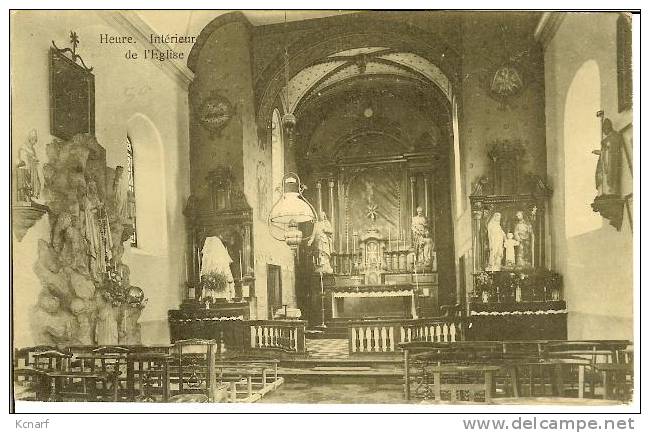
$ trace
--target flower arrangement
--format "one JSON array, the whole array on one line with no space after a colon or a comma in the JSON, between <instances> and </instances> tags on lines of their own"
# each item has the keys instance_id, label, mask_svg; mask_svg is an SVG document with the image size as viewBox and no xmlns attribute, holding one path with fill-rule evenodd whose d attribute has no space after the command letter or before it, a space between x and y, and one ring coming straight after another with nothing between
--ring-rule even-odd
<instances>
[{"instance_id":1,"label":"flower arrangement","mask_svg":"<svg viewBox=\"0 0 650 433\"><path fill-rule=\"evenodd\" d=\"M228 278L224 273L218 272L212 272L207 273L201 276L201 288L216 291L221 291L225 289L228 283Z\"/></svg>"},{"instance_id":2,"label":"flower arrangement","mask_svg":"<svg viewBox=\"0 0 650 433\"><path fill-rule=\"evenodd\" d=\"M227 287L229 282L228 278L224 273L212 271L201 276L200 284L202 291L201 299L206 302L206 309L210 302L216 301L218 292L223 292Z\"/></svg>"}]
</instances>

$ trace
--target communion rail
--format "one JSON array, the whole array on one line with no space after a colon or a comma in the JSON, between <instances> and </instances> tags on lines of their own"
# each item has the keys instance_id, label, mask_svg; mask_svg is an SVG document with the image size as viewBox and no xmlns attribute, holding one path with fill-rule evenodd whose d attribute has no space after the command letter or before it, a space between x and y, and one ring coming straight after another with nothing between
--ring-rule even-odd
<instances>
[{"instance_id":1,"label":"communion rail","mask_svg":"<svg viewBox=\"0 0 650 433\"><path fill-rule=\"evenodd\" d=\"M305 332L306 322L299 320L259 320L246 322L250 330L250 348L257 350L280 350L293 353L305 353L306 349L305 340Z\"/></svg>"},{"instance_id":2,"label":"communion rail","mask_svg":"<svg viewBox=\"0 0 650 433\"><path fill-rule=\"evenodd\" d=\"M348 346L350 355L369 354L378 354L385 353L390 354L398 352L400 343L415 342L454 342L464 340L463 325L461 319L454 317L441 317L437 318L412 319L408 320L381 320L350 322L348 326Z\"/></svg>"}]
</instances>

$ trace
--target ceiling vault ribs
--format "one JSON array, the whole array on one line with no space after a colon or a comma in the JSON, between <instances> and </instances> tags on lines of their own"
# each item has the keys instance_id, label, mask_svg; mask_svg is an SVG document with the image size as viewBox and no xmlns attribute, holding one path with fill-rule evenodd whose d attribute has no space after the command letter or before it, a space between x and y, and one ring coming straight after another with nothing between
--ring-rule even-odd
<instances>
[{"instance_id":1,"label":"ceiling vault ribs","mask_svg":"<svg viewBox=\"0 0 650 433\"><path fill-rule=\"evenodd\" d=\"M416 76L424 83L431 83L440 89L449 100L450 83L437 67L429 61L409 52L399 52L393 49L383 49L379 48L376 52L362 52L348 56L335 54L311 63L309 66L299 71L289 80L288 86L289 94L293 95L286 101L289 112L296 112L302 101L312 98L323 90L323 84L349 68L358 68L357 75L366 77L379 74L378 72L366 73L367 69L370 65L381 65L396 69L404 73L406 77ZM401 76L403 75L390 70L383 73L389 75ZM346 62L331 69L327 66L339 62ZM350 77L343 77L339 81L335 81L330 85L334 85ZM324 70L318 71L321 64ZM383 58L390 54L392 58ZM291 92L292 88L298 91ZM306 84L304 89L300 88Z\"/></svg>"}]
</instances>

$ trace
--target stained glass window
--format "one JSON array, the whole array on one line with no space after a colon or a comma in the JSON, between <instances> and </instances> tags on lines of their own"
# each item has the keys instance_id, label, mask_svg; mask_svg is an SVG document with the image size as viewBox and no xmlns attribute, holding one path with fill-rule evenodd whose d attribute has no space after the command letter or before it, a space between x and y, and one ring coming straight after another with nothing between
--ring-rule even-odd
<instances>
[{"instance_id":1,"label":"stained glass window","mask_svg":"<svg viewBox=\"0 0 650 433\"><path fill-rule=\"evenodd\" d=\"M127 150L128 185L128 216L132 223L133 229L130 239L131 246L137 247L137 236L136 213L135 186L134 149L130 138L127 134L126 144Z\"/></svg>"}]
</instances>

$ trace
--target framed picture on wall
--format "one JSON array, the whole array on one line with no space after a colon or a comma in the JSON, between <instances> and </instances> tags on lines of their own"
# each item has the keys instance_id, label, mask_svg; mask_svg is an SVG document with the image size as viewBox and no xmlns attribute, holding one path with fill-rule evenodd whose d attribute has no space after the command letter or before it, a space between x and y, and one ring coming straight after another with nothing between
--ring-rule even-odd
<instances>
[{"instance_id":1,"label":"framed picture on wall","mask_svg":"<svg viewBox=\"0 0 650 433\"><path fill-rule=\"evenodd\" d=\"M632 25L630 15L621 13L617 21L617 73L618 95L618 111L621 112L631 109L633 93L632 84L633 79L632 74Z\"/></svg>"},{"instance_id":2,"label":"framed picture on wall","mask_svg":"<svg viewBox=\"0 0 650 433\"><path fill-rule=\"evenodd\" d=\"M62 139L69 139L77 133L84 133L95 134L95 94L94 76L90 71L69 58L60 50L56 48L50 48L50 131L52 135Z\"/></svg>"}]
</instances>

